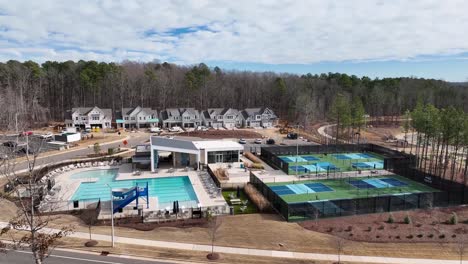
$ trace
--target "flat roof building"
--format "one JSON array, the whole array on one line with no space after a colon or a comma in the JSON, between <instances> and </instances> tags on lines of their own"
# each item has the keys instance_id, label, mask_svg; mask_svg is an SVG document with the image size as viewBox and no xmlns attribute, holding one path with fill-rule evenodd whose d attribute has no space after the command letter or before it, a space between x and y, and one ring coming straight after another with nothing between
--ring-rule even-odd
<instances>
[{"instance_id":1,"label":"flat roof building","mask_svg":"<svg viewBox=\"0 0 468 264\"><path fill-rule=\"evenodd\" d=\"M151 136L151 170L154 171L159 168L161 164L165 163L173 167L192 167L199 170L201 164L218 163L226 163L239 162L240 152L244 149L243 146L234 141L222 140L196 140L188 138L176 137L171 137ZM165 152L171 153L163 160L161 154Z\"/></svg>"}]
</instances>

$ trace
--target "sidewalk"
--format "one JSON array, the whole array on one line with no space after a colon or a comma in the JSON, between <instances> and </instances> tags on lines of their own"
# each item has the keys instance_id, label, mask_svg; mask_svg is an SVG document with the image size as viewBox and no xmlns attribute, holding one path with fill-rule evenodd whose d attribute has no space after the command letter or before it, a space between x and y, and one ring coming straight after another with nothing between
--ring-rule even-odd
<instances>
[{"instance_id":1,"label":"sidewalk","mask_svg":"<svg viewBox=\"0 0 468 264\"><path fill-rule=\"evenodd\" d=\"M230 247L215 246L214 248L215 252L222 253L246 255L254 257L266 257L283 258L309 260L332 261L337 261L338 259L337 254L328 254L306 253L286 251L270 250ZM361 263L405 264L460 264L459 260L425 259L401 258L370 256L365 256L341 255L341 261L345 261ZM198 251L211 252L211 245L206 245L185 243L171 242L153 240L139 239L115 236L114 239L116 243L137 245L155 247L175 249L193 251ZM84 232L76 232L67 237L89 240L89 234ZM106 241L111 241L111 235L92 234L93 240ZM42 232L58 232L58 229L46 228ZM0 222L0 228L4 227L8 224L4 222ZM468 264L468 260L461 262L467 264Z\"/></svg>"}]
</instances>

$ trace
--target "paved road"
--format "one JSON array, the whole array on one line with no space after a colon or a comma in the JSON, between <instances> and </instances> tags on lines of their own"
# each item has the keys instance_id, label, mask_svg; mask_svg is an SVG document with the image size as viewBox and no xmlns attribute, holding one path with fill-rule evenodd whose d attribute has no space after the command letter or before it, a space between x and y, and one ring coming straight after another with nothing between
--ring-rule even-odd
<instances>
[{"instance_id":1,"label":"paved road","mask_svg":"<svg viewBox=\"0 0 468 264\"><path fill-rule=\"evenodd\" d=\"M93 254L81 253L64 251L60 250L54 250L51 255L43 262L46 264L61 264L65 263L70 264L97 263L104 264L162 264L175 263L173 262L168 262L161 260L140 259L130 258L129 256L121 257L104 256ZM0 252L0 264L29 264L34 263L31 252L25 250L23 251L9 251L5 254Z\"/></svg>"},{"instance_id":2,"label":"paved road","mask_svg":"<svg viewBox=\"0 0 468 264\"><path fill-rule=\"evenodd\" d=\"M81 149L82 148L74 150L66 151L50 156L47 156L49 153L40 154L36 162L36 167L42 165L50 163L57 162L64 160L75 158L79 156L82 156L93 153L93 148L89 148ZM149 140L150 134L146 133L137 133L133 134L130 134L130 138L128 139L128 143L127 147L132 147L138 144L144 143ZM122 142L120 141L116 143L105 143L101 144L101 149L105 150L110 147L114 148L119 146L123 146ZM17 171L27 169L27 163L28 162L24 161L16 164L15 169ZM41 155L46 155L42 158Z\"/></svg>"}]
</instances>

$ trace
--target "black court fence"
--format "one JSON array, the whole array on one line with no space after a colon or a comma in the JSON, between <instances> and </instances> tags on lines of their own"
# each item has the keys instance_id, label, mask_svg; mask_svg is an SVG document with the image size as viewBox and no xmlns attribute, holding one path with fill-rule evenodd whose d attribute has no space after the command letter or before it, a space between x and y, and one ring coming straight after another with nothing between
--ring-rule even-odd
<instances>
[{"instance_id":1,"label":"black court fence","mask_svg":"<svg viewBox=\"0 0 468 264\"><path fill-rule=\"evenodd\" d=\"M403 153L374 144L340 144L336 145L321 145L291 146L276 146L262 147L260 156L266 163L274 168L280 169L287 173L288 173L289 169L288 163L279 158L279 156L290 155L325 154L358 152L363 153L370 152L378 154L384 157L384 168L388 170L392 169L397 165L405 164L405 166L414 167L416 159L413 155Z\"/></svg>"},{"instance_id":2,"label":"black court fence","mask_svg":"<svg viewBox=\"0 0 468 264\"><path fill-rule=\"evenodd\" d=\"M427 185L437 190L433 192L396 194L392 195L384 194L380 196L371 196L359 198L322 201L311 201L292 203L287 203L277 194L272 190L259 178L252 173L250 175L250 182L269 200L276 211L288 221L294 221L313 220L321 218L345 216L363 214L388 212L417 209L426 209L436 207L443 207L468 204L468 191L465 185L422 172L414 168L415 164L415 156L403 153L372 144L358 145L309 146L301 148L298 154L358 152L373 152L384 156L384 167L396 174L417 182ZM287 163L280 161L278 155L295 155L297 149L289 147L267 147L262 149L262 158L271 165L287 171Z\"/></svg>"}]
</instances>

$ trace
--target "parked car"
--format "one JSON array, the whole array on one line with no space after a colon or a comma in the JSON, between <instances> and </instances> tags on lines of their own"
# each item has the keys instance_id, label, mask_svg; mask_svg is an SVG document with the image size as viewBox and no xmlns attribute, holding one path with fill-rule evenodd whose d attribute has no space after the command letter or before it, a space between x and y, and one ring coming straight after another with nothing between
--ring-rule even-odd
<instances>
[{"instance_id":1,"label":"parked car","mask_svg":"<svg viewBox=\"0 0 468 264\"><path fill-rule=\"evenodd\" d=\"M199 126L195 129L198 131L208 131L208 128L204 126Z\"/></svg>"},{"instance_id":2,"label":"parked car","mask_svg":"<svg viewBox=\"0 0 468 264\"><path fill-rule=\"evenodd\" d=\"M262 144L262 140L260 139L255 139L254 143L257 144Z\"/></svg>"},{"instance_id":3,"label":"parked car","mask_svg":"<svg viewBox=\"0 0 468 264\"><path fill-rule=\"evenodd\" d=\"M296 133L288 133L287 136L288 139L297 139L298 138L298 134Z\"/></svg>"},{"instance_id":4,"label":"parked car","mask_svg":"<svg viewBox=\"0 0 468 264\"><path fill-rule=\"evenodd\" d=\"M52 139L53 138L53 134L49 132L49 133L44 134L40 135L40 138L43 139Z\"/></svg>"},{"instance_id":5,"label":"parked car","mask_svg":"<svg viewBox=\"0 0 468 264\"><path fill-rule=\"evenodd\" d=\"M161 133L162 132L161 128L157 127L152 127L149 129L151 133Z\"/></svg>"},{"instance_id":6,"label":"parked car","mask_svg":"<svg viewBox=\"0 0 468 264\"><path fill-rule=\"evenodd\" d=\"M19 136L29 136L33 135L33 132L31 131L25 131L21 133L20 132Z\"/></svg>"},{"instance_id":7,"label":"parked car","mask_svg":"<svg viewBox=\"0 0 468 264\"><path fill-rule=\"evenodd\" d=\"M241 138L241 140L240 138L238 143L241 144L245 144L248 142L246 140Z\"/></svg>"},{"instance_id":8,"label":"parked car","mask_svg":"<svg viewBox=\"0 0 468 264\"><path fill-rule=\"evenodd\" d=\"M11 148L15 148L17 147L17 143L12 141L6 141L8 142L4 142L3 145L4 146Z\"/></svg>"},{"instance_id":9,"label":"parked car","mask_svg":"<svg viewBox=\"0 0 468 264\"><path fill-rule=\"evenodd\" d=\"M275 140L270 138L270 139L267 140L266 143L271 145L275 144Z\"/></svg>"},{"instance_id":10,"label":"parked car","mask_svg":"<svg viewBox=\"0 0 468 264\"><path fill-rule=\"evenodd\" d=\"M182 130L182 128L178 126L174 126L174 127L169 128L169 132L181 132Z\"/></svg>"}]
</instances>

